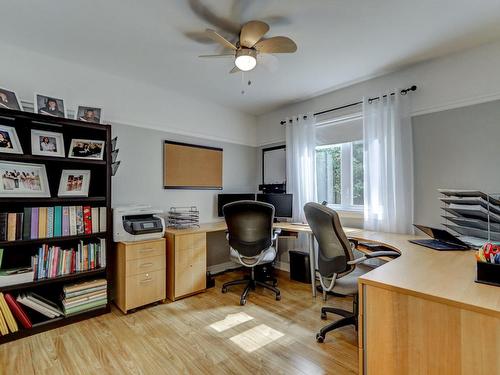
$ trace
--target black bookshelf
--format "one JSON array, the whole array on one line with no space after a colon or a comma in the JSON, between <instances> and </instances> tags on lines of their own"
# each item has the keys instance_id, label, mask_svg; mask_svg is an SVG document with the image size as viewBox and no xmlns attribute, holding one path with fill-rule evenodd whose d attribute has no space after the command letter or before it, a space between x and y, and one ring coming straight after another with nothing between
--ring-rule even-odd
<instances>
[{"instance_id":1,"label":"black bookshelf","mask_svg":"<svg viewBox=\"0 0 500 375\"><path fill-rule=\"evenodd\" d=\"M5 198L0 196L0 212L22 212L24 207L63 206L79 206L106 207L106 232L34 240L0 241L0 248L4 248L4 262L7 258L12 263L3 265L3 269L24 266L27 264L13 264L20 256L33 255L41 244L51 244L64 246L73 242L106 238L106 268L77 272L52 278L36 280L26 283L0 287L0 292L9 292L15 297L21 292L31 291L44 292L46 296L60 296L64 284L105 277L108 282L108 302L105 306L84 311L71 316L52 319L41 319L30 329L23 329L20 323L18 332L0 336L0 344L110 312L112 272L111 268L112 234L111 193L111 126L55 117L20 111L0 109L0 124L15 128L24 154L0 153L0 161L37 164L45 164L51 197L43 198ZM106 142L104 160L91 160L31 155L31 129L45 130L64 134L65 155L68 155L71 139L83 139L102 140ZM89 197L57 197L57 193L62 169L83 169L91 171ZM9 257L9 252L16 255Z\"/></svg>"}]
</instances>

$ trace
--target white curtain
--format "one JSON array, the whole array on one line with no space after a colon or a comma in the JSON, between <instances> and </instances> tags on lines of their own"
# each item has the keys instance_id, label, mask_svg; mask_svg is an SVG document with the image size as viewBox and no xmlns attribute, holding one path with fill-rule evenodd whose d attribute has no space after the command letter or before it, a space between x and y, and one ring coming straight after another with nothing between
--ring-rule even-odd
<instances>
[{"instance_id":1,"label":"white curtain","mask_svg":"<svg viewBox=\"0 0 500 375\"><path fill-rule=\"evenodd\" d=\"M363 108L364 118L363 122L364 144L364 228L370 230L399 233L412 233L413 211L413 151L409 95L401 95L399 90L395 90L396 95L384 94L379 94L380 99L370 102L365 98Z\"/></svg>"},{"instance_id":2,"label":"white curtain","mask_svg":"<svg viewBox=\"0 0 500 375\"><path fill-rule=\"evenodd\" d=\"M299 115L286 120L286 160L287 182L287 192L293 194L293 221L298 222L306 222L303 208L306 202L315 201L316 195L315 162L315 152L316 142L314 116L310 114L305 115Z\"/></svg>"}]
</instances>

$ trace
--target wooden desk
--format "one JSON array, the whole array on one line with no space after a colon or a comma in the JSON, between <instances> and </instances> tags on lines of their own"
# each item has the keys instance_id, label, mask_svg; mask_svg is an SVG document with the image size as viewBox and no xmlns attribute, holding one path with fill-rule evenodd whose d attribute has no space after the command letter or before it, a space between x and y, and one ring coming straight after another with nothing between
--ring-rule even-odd
<instances>
[{"instance_id":1,"label":"wooden desk","mask_svg":"<svg viewBox=\"0 0 500 375\"><path fill-rule=\"evenodd\" d=\"M360 374L500 374L500 288L481 284L475 283L475 259L473 251L459 252L440 252L413 244L407 241L415 236L393 234L358 230L350 230L348 236L355 239L381 243L400 252L400 257L379 267L359 278L360 311L359 322L359 352Z\"/></svg>"}]
</instances>

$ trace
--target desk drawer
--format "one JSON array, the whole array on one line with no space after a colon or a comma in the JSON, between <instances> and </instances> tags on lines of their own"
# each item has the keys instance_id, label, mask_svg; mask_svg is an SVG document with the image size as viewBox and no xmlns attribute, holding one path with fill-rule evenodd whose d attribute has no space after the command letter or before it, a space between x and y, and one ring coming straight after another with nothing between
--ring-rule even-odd
<instances>
[{"instance_id":1,"label":"desk drawer","mask_svg":"<svg viewBox=\"0 0 500 375\"><path fill-rule=\"evenodd\" d=\"M146 257L139 259L133 259L126 262L126 277L132 276L134 275L152 271L165 270L166 259L164 255L158 255L160 256Z\"/></svg>"},{"instance_id":2,"label":"desk drawer","mask_svg":"<svg viewBox=\"0 0 500 375\"><path fill-rule=\"evenodd\" d=\"M195 249L206 248L206 233L198 233L196 234L192 234L182 235L176 236L175 240L176 242L175 246L177 251L181 251Z\"/></svg>"},{"instance_id":3,"label":"desk drawer","mask_svg":"<svg viewBox=\"0 0 500 375\"><path fill-rule=\"evenodd\" d=\"M143 273L132 276L126 278L126 305L127 309L131 309L165 299L165 292L166 274L165 270L158 270L160 271L155 271Z\"/></svg>"},{"instance_id":4,"label":"desk drawer","mask_svg":"<svg viewBox=\"0 0 500 375\"><path fill-rule=\"evenodd\" d=\"M165 242L164 238L159 240L151 241L134 244L127 244L126 251L126 259L127 261L135 259L139 259L149 257L160 256L165 256Z\"/></svg>"}]
</instances>

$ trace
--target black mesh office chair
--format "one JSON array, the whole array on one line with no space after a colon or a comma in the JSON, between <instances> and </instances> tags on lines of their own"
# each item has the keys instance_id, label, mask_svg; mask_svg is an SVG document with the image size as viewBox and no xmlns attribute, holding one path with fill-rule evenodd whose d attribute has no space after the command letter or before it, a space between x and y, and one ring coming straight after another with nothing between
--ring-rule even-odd
<instances>
[{"instance_id":1,"label":"black mesh office chair","mask_svg":"<svg viewBox=\"0 0 500 375\"><path fill-rule=\"evenodd\" d=\"M276 288L277 280L272 280L273 285L270 285L265 282L255 280L255 275L254 268L259 265L267 264L273 262L277 253L277 237L281 230L277 229L273 230L274 212L274 206L266 203L253 201L239 201L226 204L223 207L223 213L228 227L227 236L230 248L230 256L233 261L251 269L251 274L250 278L226 282L222 287L222 292L225 294L230 286L242 284L247 284L240 298L240 304L245 305L250 289L255 289L257 284L274 292L277 300L281 300L280 291ZM275 247L272 246L274 241Z\"/></svg>"},{"instance_id":2,"label":"black mesh office chair","mask_svg":"<svg viewBox=\"0 0 500 375\"><path fill-rule=\"evenodd\" d=\"M379 251L364 255L356 259L353 252L355 246L349 242L342 228L337 212L323 205L313 202L305 204L304 209L306 219L318 244L318 268L319 278L323 292L323 297L326 301L326 293L331 291L344 296L353 296L353 312L331 307L322 307L321 312L321 318L326 320L328 312L344 317L322 328L316 336L318 342L324 342L326 333L338 328L349 325L354 325L357 330L358 322L358 278L373 268L362 263L368 259L380 257L398 257L399 253L392 251Z\"/></svg>"}]
</instances>

